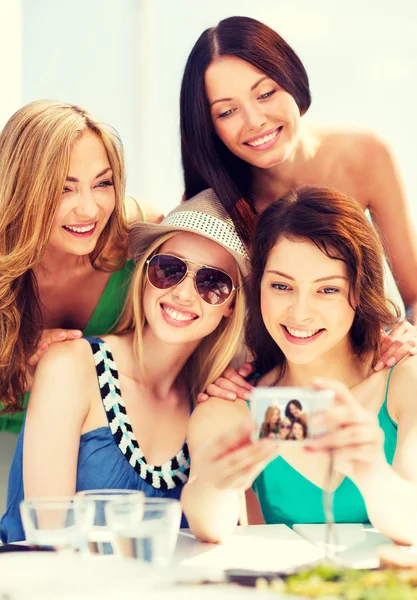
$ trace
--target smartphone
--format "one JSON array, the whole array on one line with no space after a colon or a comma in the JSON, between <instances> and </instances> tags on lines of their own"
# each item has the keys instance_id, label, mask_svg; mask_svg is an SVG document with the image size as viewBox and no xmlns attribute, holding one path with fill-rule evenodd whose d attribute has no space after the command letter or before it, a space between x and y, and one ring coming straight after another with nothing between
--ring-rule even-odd
<instances>
[{"instance_id":1,"label":"smartphone","mask_svg":"<svg viewBox=\"0 0 417 600\"><path fill-rule=\"evenodd\" d=\"M334 392L330 390L314 390L309 388L295 387L257 387L252 392L250 406L251 413L257 425L256 429L253 435L254 439L268 437L279 442L300 442L325 433L323 428L314 427L310 420L313 415L329 409L332 405L334 400Z\"/></svg>"}]
</instances>

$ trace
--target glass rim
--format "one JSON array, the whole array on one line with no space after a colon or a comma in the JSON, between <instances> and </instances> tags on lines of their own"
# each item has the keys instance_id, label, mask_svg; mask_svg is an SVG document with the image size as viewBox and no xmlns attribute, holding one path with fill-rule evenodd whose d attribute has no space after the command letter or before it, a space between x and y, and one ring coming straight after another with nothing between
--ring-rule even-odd
<instances>
[{"instance_id":1,"label":"glass rim","mask_svg":"<svg viewBox=\"0 0 417 600\"><path fill-rule=\"evenodd\" d=\"M120 498L131 497L144 497L144 493L142 490L120 489L106 489L81 490L75 493L74 498L76 501L80 498L87 498L93 500L107 500L114 497L119 496Z\"/></svg>"},{"instance_id":2,"label":"glass rim","mask_svg":"<svg viewBox=\"0 0 417 600\"><path fill-rule=\"evenodd\" d=\"M146 509L146 506L167 506L176 504L180 505L180 500L176 498L164 497L147 497L145 496L143 500L143 505ZM126 496L125 498L121 497L116 499L111 503L118 503L123 504L133 503L138 498L135 496Z\"/></svg>"},{"instance_id":3,"label":"glass rim","mask_svg":"<svg viewBox=\"0 0 417 600\"><path fill-rule=\"evenodd\" d=\"M50 507L60 505L60 506L74 504L75 496L43 496L45 497L33 498L25 498L19 502L19 506L31 506L36 507L44 505L47 507Z\"/></svg>"}]
</instances>

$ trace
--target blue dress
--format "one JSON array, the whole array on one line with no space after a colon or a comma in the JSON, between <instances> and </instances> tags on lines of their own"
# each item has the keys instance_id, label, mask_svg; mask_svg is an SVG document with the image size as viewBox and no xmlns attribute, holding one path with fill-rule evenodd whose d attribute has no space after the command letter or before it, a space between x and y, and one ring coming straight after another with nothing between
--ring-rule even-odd
<instances>
[{"instance_id":1,"label":"blue dress","mask_svg":"<svg viewBox=\"0 0 417 600\"><path fill-rule=\"evenodd\" d=\"M188 480L190 465L188 448L185 441L177 455L160 466L151 465L147 463L133 432L120 391L117 371L110 348L106 342L96 337L86 337L92 349L102 401L108 420L108 426L103 426L81 435L78 457L76 491L95 489L130 489L143 491L147 497L167 497L179 499L183 486ZM24 498L23 475L23 452L24 428L23 426L17 445L9 476L7 503L7 509L0 522L0 537L4 544L25 539L18 506ZM180 526L188 527L184 515Z\"/></svg>"}]
</instances>

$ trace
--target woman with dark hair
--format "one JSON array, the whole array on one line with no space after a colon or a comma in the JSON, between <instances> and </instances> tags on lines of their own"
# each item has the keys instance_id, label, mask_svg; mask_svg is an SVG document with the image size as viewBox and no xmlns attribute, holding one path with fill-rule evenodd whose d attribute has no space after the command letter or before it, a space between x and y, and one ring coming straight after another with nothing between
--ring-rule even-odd
<instances>
[{"instance_id":1,"label":"woman with dark hair","mask_svg":"<svg viewBox=\"0 0 417 600\"><path fill-rule=\"evenodd\" d=\"M285 412L286 417L293 421L296 419L302 419L307 424L307 414L302 410L302 406L299 400L293 399L288 403L286 407Z\"/></svg>"},{"instance_id":2,"label":"woman with dark hair","mask_svg":"<svg viewBox=\"0 0 417 600\"><path fill-rule=\"evenodd\" d=\"M336 522L372 522L383 534L405 543L412 543L417 533L417 469L415 458L417 451L417 358L412 357L387 371L372 372L380 350L380 328L393 326L397 319L387 305L384 289L382 244L359 204L344 194L327 188L306 186L272 203L259 218L252 250L252 272L248 288L247 343L253 355L260 386L303 386L335 390L335 405L328 410L313 416L311 425L327 432L302 444L278 444L277 456L259 473L260 466L248 468L249 458L254 451L247 405L241 401L226 402L222 420L217 422L219 438L200 440L201 454L193 473L195 479L185 486L196 486L200 491L199 502L205 506L204 516L190 505L185 507L193 530L204 540L220 541L237 521L237 495L253 483L265 521L269 523L323 523L325 519L322 498L323 489L334 491L334 518ZM201 487L208 474L211 485L207 492ZM199 410L209 410L210 401L200 405Z\"/></svg>"},{"instance_id":3,"label":"woman with dark hair","mask_svg":"<svg viewBox=\"0 0 417 600\"><path fill-rule=\"evenodd\" d=\"M417 279L410 275L417 271L417 244L402 183L391 153L384 143L368 132L311 127L300 119L308 110L311 101L308 76L300 59L280 35L264 24L252 18L236 16L222 20L217 26L205 30L195 44L188 58L183 76L180 100L181 140L186 199L208 186L213 188L234 220L243 240L249 243L256 218L270 203L296 187L311 183L330 186L357 199L364 210L369 209L375 222L384 234L394 275L405 303L411 307L417 302Z\"/></svg>"},{"instance_id":4,"label":"woman with dark hair","mask_svg":"<svg viewBox=\"0 0 417 600\"><path fill-rule=\"evenodd\" d=\"M306 439L308 434L308 429L307 424L303 420L299 418L292 419L292 425L291 429L290 438L295 441L301 441Z\"/></svg>"}]
</instances>

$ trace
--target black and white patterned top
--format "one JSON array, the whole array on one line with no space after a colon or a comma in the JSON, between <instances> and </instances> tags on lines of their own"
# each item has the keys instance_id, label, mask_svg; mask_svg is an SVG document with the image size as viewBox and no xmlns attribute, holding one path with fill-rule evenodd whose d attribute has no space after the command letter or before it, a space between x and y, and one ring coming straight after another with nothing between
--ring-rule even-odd
<instances>
[{"instance_id":1,"label":"black and white patterned top","mask_svg":"<svg viewBox=\"0 0 417 600\"><path fill-rule=\"evenodd\" d=\"M183 486L188 480L190 468L190 459L186 441L177 455L160 466L148 464L143 453L140 448L131 426L121 394L118 373L109 345L101 339L96 337L87 337L86 340L90 343L93 353L98 380L102 400L112 435L119 448L129 463L141 478L156 489L172 489Z\"/></svg>"}]
</instances>

